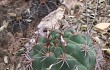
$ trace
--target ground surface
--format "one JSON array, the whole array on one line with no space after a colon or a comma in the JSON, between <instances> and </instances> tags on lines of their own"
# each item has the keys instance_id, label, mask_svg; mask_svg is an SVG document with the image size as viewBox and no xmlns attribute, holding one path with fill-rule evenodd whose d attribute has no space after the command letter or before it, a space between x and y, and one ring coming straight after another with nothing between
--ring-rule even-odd
<instances>
[{"instance_id":1,"label":"ground surface","mask_svg":"<svg viewBox=\"0 0 110 70\"><path fill-rule=\"evenodd\" d=\"M9 23L7 27L6 28L2 30L0 28L0 70L30 70L25 68L27 67L25 66L23 66L22 63L23 55L20 54L25 53L25 49L24 45L29 42L30 38L33 36L37 26L43 17L44 17L53 11L57 9L60 4L58 1L56 3L54 0L50 0L47 2L44 1L46 0L9 0L11 1L5 0L1 0L0 3L0 26L1 28L4 24ZM80 23L80 27L83 29L79 29L79 31L86 32L93 38L96 51L97 51L97 62L95 70L110 70L110 64L109 62L110 58L107 59L103 58L104 53L100 50L103 48L110 48L110 27L109 27L105 30L104 31L99 29L100 30L94 30L95 25L101 23L110 23L110 1L108 0L86 0L86 3L85 0L78 0L72 8L71 10L66 10L71 14L68 16L72 17L71 16L75 17L73 20L69 19L67 19L69 23L75 23L77 22L78 24L75 24L76 28ZM108 54L107 56L109 57ZM69 5L68 3L67 5ZM87 27L88 26L90 27Z\"/></svg>"}]
</instances>

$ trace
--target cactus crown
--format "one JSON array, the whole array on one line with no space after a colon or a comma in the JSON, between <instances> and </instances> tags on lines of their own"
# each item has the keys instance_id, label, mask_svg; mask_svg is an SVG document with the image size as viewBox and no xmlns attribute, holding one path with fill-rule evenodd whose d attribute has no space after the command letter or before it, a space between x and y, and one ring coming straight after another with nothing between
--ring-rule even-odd
<instances>
[{"instance_id":1,"label":"cactus crown","mask_svg":"<svg viewBox=\"0 0 110 70\"><path fill-rule=\"evenodd\" d=\"M40 36L38 39L37 45L33 47L29 54L32 59L33 59L32 64L33 70L94 70L95 65L96 61L96 54L93 48L92 41L90 37L84 34L75 34L75 30L71 28L67 28L61 31L59 30L54 30L49 33L49 35L44 37L45 36Z\"/></svg>"}]
</instances>

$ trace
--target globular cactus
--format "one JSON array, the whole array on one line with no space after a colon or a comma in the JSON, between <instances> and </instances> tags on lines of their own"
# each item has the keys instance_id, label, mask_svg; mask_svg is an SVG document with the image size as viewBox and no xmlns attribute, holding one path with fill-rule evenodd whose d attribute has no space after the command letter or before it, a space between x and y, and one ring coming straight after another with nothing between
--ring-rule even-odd
<instances>
[{"instance_id":1,"label":"globular cactus","mask_svg":"<svg viewBox=\"0 0 110 70\"><path fill-rule=\"evenodd\" d=\"M84 34L74 34L76 33L74 29L70 28L67 28L61 31L59 30L54 30L50 32L50 34L46 37L42 36L41 35L38 39L37 45L33 47L29 54L32 59L32 66L33 70L94 70L95 65L96 61L96 55L95 51L93 47L92 41L90 37Z\"/></svg>"}]
</instances>

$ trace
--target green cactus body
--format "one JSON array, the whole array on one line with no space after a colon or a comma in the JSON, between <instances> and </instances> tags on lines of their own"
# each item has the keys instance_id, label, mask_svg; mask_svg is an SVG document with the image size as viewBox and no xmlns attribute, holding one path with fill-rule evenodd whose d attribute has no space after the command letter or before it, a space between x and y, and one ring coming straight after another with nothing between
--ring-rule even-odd
<instances>
[{"instance_id":1,"label":"green cactus body","mask_svg":"<svg viewBox=\"0 0 110 70\"><path fill-rule=\"evenodd\" d=\"M96 54L94 49L93 46L91 38L90 38L86 35L82 34L74 35L75 30L70 29L72 28L68 28L62 31L56 30L50 32L50 35L46 37L42 37L42 35L38 40L38 44L32 48L32 50L29 54L33 61L32 60L32 64L33 70L94 70L94 69L96 62Z\"/></svg>"}]
</instances>

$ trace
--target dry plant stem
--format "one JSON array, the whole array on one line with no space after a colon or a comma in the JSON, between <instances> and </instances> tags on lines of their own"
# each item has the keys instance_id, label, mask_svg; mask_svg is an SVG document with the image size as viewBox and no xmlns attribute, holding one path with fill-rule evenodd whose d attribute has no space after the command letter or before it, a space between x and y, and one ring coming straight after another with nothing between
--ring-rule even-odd
<instances>
[{"instance_id":1,"label":"dry plant stem","mask_svg":"<svg viewBox=\"0 0 110 70\"><path fill-rule=\"evenodd\" d=\"M77 32L81 31L80 30L81 24L79 22L77 25Z\"/></svg>"},{"instance_id":2,"label":"dry plant stem","mask_svg":"<svg viewBox=\"0 0 110 70\"><path fill-rule=\"evenodd\" d=\"M85 0L85 3L86 15L88 14L87 9L87 1ZM86 20L88 26L88 17L86 17Z\"/></svg>"},{"instance_id":3,"label":"dry plant stem","mask_svg":"<svg viewBox=\"0 0 110 70\"><path fill-rule=\"evenodd\" d=\"M89 26L88 17L86 16L86 22L88 27L87 28L87 34L89 34L89 28L88 24ZM88 14L87 9L87 1L85 0L85 5L86 15Z\"/></svg>"},{"instance_id":4,"label":"dry plant stem","mask_svg":"<svg viewBox=\"0 0 110 70\"><path fill-rule=\"evenodd\" d=\"M101 67L101 62L103 58L102 58L98 60L97 58L96 62L97 60L97 66L98 70L103 70L102 65Z\"/></svg>"},{"instance_id":5,"label":"dry plant stem","mask_svg":"<svg viewBox=\"0 0 110 70\"><path fill-rule=\"evenodd\" d=\"M96 19L97 11L98 5L98 1L100 0L97 0L95 1L96 5L94 13L94 22ZM89 32L90 32L93 26L93 24L92 22L89 28Z\"/></svg>"},{"instance_id":6,"label":"dry plant stem","mask_svg":"<svg viewBox=\"0 0 110 70\"><path fill-rule=\"evenodd\" d=\"M87 15L86 18L87 30L86 34L90 35L90 32L92 28L93 24L94 23L90 24L89 23L89 19ZM88 4L86 0L85 1L85 6L86 14L88 14L87 8L87 4ZM96 8L96 10L97 10L97 9Z\"/></svg>"},{"instance_id":7,"label":"dry plant stem","mask_svg":"<svg viewBox=\"0 0 110 70\"><path fill-rule=\"evenodd\" d=\"M98 1L100 0L96 0L96 2L95 13L94 17L96 17L93 19L96 19L97 12L98 6Z\"/></svg>"}]
</instances>

